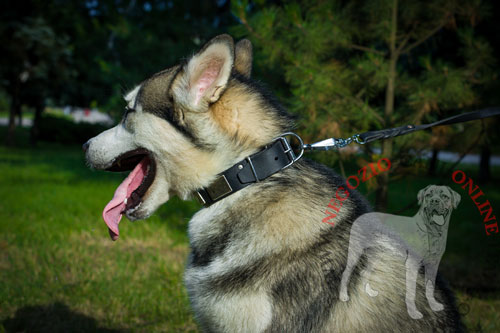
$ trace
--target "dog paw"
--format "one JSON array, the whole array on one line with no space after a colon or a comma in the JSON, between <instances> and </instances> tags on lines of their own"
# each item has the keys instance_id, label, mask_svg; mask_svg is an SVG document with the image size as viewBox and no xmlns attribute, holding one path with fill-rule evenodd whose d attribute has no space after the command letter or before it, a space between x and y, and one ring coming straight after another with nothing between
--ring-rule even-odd
<instances>
[{"instance_id":1,"label":"dog paw","mask_svg":"<svg viewBox=\"0 0 500 333\"><path fill-rule=\"evenodd\" d=\"M430 302L429 300L429 304L432 310L436 312L439 311L443 310L444 308L444 306L440 303L436 301Z\"/></svg>"},{"instance_id":2,"label":"dog paw","mask_svg":"<svg viewBox=\"0 0 500 333\"><path fill-rule=\"evenodd\" d=\"M370 285L368 284L370 283L366 283L365 286L365 290L368 295L372 297L376 297L378 295L378 291L372 289Z\"/></svg>"},{"instance_id":3,"label":"dog paw","mask_svg":"<svg viewBox=\"0 0 500 333\"><path fill-rule=\"evenodd\" d=\"M349 299L349 297L346 292L344 293L345 292L341 292L339 296L339 299L344 302L347 302Z\"/></svg>"},{"instance_id":4,"label":"dog paw","mask_svg":"<svg viewBox=\"0 0 500 333\"><path fill-rule=\"evenodd\" d=\"M423 318L423 314L417 310L412 310L408 309L408 313L412 319L421 319Z\"/></svg>"}]
</instances>

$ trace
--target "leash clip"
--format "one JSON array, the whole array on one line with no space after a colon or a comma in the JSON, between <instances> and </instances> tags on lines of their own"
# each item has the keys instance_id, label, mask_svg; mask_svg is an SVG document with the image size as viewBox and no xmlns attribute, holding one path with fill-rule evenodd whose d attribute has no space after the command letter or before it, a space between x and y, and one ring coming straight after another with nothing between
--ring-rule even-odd
<instances>
[{"instance_id":1,"label":"leash clip","mask_svg":"<svg viewBox=\"0 0 500 333\"><path fill-rule=\"evenodd\" d=\"M337 148L342 148L348 145L353 142L360 144L366 144L361 138L359 134L356 134L352 136L345 139L343 138L331 138L324 140L311 144L305 144L303 149L312 150L323 150L325 151Z\"/></svg>"}]
</instances>

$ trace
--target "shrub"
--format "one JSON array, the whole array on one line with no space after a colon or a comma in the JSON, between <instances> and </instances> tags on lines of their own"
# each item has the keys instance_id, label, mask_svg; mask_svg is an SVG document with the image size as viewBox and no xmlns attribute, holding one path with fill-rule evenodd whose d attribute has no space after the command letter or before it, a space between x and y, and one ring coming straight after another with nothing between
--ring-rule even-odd
<instances>
[{"instance_id":1,"label":"shrub","mask_svg":"<svg viewBox=\"0 0 500 333\"><path fill-rule=\"evenodd\" d=\"M50 115L43 115L39 124L39 140L43 141L56 142L66 144L82 144L92 137L107 129L107 127L103 125L83 123L75 123L67 118Z\"/></svg>"}]
</instances>

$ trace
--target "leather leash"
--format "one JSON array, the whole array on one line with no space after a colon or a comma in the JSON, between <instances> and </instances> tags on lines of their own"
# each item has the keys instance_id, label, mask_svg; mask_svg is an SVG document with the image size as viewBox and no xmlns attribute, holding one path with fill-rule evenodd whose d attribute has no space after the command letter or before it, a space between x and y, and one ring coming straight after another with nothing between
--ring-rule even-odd
<instances>
[{"instance_id":1,"label":"leather leash","mask_svg":"<svg viewBox=\"0 0 500 333\"><path fill-rule=\"evenodd\" d=\"M382 130L365 132L361 134L356 134L346 139L338 138L331 138L311 144L304 144L304 150L328 150L336 148L342 148L353 142L360 144L365 144L377 140L390 138L403 135L437 126L447 125L464 122L486 118L500 115L500 108L493 107L476 111L465 113L440 120L429 124L415 125L408 125Z\"/></svg>"},{"instance_id":2,"label":"leather leash","mask_svg":"<svg viewBox=\"0 0 500 333\"><path fill-rule=\"evenodd\" d=\"M342 148L353 142L364 144L377 140L390 138L403 135L437 126L447 125L481 119L500 115L500 108L489 108L481 110L465 113L440 120L429 124L415 125L408 125L387 129L356 134L348 138L331 138L311 144L304 144L301 138L293 132L287 132L274 139L271 143L258 152L245 158L218 175L216 179L210 185L195 192L201 204L207 207L220 200L254 183L259 182L280 171L290 166L301 158L305 150L317 151ZM300 152L296 155L286 137L293 136L300 142Z\"/></svg>"}]
</instances>

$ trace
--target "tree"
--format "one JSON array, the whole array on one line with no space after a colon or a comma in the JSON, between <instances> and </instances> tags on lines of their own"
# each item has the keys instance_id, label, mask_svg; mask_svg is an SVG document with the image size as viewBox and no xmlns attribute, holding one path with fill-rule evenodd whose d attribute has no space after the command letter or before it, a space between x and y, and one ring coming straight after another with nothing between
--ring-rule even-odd
<instances>
[{"instance_id":1,"label":"tree","mask_svg":"<svg viewBox=\"0 0 500 333\"><path fill-rule=\"evenodd\" d=\"M45 99L50 96L56 96L60 88L71 76L71 71L68 66L71 58L71 51L67 36L56 33L43 17L37 12L33 15L24 15L16 6L10 6L8 10L2 11L3 15L0 27L0 43L2 47L2 65L0 69L0 75L4 78L3 83L5 91L10 95L11 103L9 114L9 126L6 141L9 146L14 144L14 135L16 126L15 121L16 116L21 117L21 106L25 104L35 108L35 124L33 130L34 139L36 139L37 127L45 103Z\"/></svg>"},{"instance_id":2,"label":"tree","mask_svg":"<svg viewBox=\"0 0 500 333\"><path fill-rule=\"evenodd\" d=\"M194 2L179 0L157 0L153 1L143 0L104 0L84 2L73 0L63 17L73 22L64 23L67 32L74 43L74 67L77 73L76 81L78 84L67 90L65 99L75 105L87 105L94 104L117 116L121 115L124 107L122 95L147 77L176 63L218 33L224 31L229 22L234 23L230 17L229 2Z\"/></svg>"},{"instance_id":3,"label":"tree","mask_svg":"<svg viewBox=\"0 0 500 333\"><path fill-rule=\"evenodd\" d=\"M56 105L97 106L116 115L121 115L123 107L123 93L148 76L173 64L219 32L224 31L229 22L233 23L227 1L197 3L178 0L102 0L90 1L68 0L20 0L22 1L0 3L0 45L2 53L0 68L1 83L12 99L8 140L12 144L15 127L15 116L20 115L21 105L29 105L35 109L35 126L32 132L36 140L36 125L47 99Z\"/></svg>"},{"instance_id":4,"label":"tree","mask_svg":"<svg viewBox=\"0 0 500 333\"><path fill-rule=\"evenodd\" d=\"M477 95L473 88L475 84L481 84L492 58L488 43L475 45L473 26L486 12L485 7L474 1L437 0L422 2L401 2L397 0L354 1L294 1L282 5L264 6L261 0L251 5L246 1L234 1L232 10L242 23L234 29L237 34L249 37L264 56L259 59L267 68L279 68L284 80L291 90L288 103L292 111L302 115L308 127L302 132L307 141L330 136L347 136L364 131L386 128L411 123L427 122L477 104ZM397 170L398 159L412 147L418 149L424 146L422 138L429 138L426 132L381 142L381 153L392 161ZM376 206L383 211L387 208L389 173L384 173L377 178ZM482 53L477 55L478 46Z\"/></svg>"}]
</instances>

